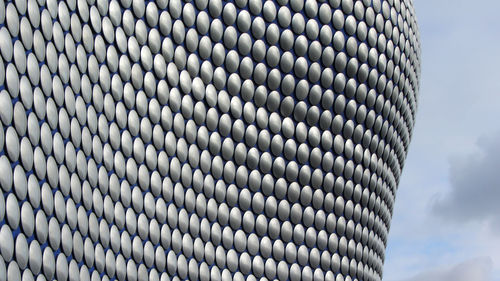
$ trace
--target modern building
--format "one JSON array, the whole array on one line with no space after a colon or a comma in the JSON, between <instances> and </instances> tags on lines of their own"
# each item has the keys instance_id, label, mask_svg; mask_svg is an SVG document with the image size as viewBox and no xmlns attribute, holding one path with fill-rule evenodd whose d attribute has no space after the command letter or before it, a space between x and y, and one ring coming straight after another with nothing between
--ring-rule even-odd
<instances>
[{"instance_id":1,"label":"modern building","mask_svg":"<svg viewBox=\"0 0 500 281\"><path fill-rule=\"evenodd\" d=\"M412 0L276 0L194 0L111 0L17 0L0 2L0 280L302 280L369 281L382 279L384 255L397 187L411 137L417 106L420 70L420 44Z\"/></svg>"}]
</instances>

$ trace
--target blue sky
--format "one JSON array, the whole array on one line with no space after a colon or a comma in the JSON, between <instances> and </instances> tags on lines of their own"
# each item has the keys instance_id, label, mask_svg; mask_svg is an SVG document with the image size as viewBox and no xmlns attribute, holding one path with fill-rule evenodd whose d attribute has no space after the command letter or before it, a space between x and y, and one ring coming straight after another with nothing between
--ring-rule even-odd
<instances>
[{"instance_id":1,"label":"blue sky","mask_svg":"<svg viewBox=\"0 0 500 281\"><path fill-rule=\"evenodd\" d=\"M418 20L422 50L422 68L418 110L416 124L398 192L388 242L383 281L500 281L500 70L500 0L469 1L461 0L414 0Z\"/></svg>"}]
</instances>

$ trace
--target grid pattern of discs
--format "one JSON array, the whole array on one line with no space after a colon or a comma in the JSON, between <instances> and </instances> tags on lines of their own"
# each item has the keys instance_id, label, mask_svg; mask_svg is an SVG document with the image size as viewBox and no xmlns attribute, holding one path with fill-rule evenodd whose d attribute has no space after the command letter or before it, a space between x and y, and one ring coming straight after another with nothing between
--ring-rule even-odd
<instances>
[{"instance_id":1,"label":"grid pattern of discs","mask_svg":"<svg viewBox=\"0 0 500 281\"><path fill-rule=\"evenodd\" d=\"M276 1L242 0L224 2L220 0L171 1L117 0L14 0L0 3L0 280L197 280L381 280L385 246L397 187L413 127L417 101L420 47L412 0L280 0Z\"/></svg>"}]
</instances>

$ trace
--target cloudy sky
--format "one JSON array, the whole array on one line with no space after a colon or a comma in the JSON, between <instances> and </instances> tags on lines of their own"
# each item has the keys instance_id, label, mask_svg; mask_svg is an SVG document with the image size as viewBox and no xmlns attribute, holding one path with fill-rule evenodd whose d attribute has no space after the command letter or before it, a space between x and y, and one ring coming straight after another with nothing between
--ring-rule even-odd
<instances>
[{"instance_id":1,"label":"cloudy sky","mask_svg":"<svg viewBox=\"0 0 500 281\"><path fill-rule=\"evenodd\" d=\"M390 231L384 271L384 281L500 281L500 13L500 0L414 0L420 29L422 49L422 72L417 121L398 192Z\"/></svg>"}]
</instances>

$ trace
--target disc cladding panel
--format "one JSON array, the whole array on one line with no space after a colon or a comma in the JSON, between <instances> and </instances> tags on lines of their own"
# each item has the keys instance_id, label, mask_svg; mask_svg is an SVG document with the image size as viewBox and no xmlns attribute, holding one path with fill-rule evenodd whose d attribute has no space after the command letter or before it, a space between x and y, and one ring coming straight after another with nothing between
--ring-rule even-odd
<instances>
[{"instance_id":1,"label":"disc cladding panel","mask_svg":"<svg viewBox=\"0 0 500 281\"><path fill-rule=\"evenodd\" d=\"M289 0L268 1L172 0L147 1L139 0L18 0L0 2L0 280L147 280L365 280L381 280L385 246L397 188L415 120L420 66L420 48L413 4L408 0Z\"/></svg>"}]
</instances>

